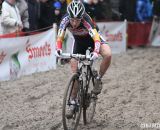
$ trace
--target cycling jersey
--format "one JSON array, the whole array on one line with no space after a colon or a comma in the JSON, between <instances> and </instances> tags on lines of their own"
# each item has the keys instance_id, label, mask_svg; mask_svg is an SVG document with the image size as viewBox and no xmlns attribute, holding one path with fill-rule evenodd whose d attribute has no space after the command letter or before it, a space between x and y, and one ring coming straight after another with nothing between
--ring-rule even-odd
<instances>
[{"instance_id":1,"label":"cycling jersey","mask_svg":"<svg viewBox=\"0 0 160 130\"><path fill-rule=\"evenodd\" d=\"M101 42L100 36L99 35L97 31L97 27L96 24L95 24L87 13L86 12L81 20L81 21L80 25L76 28L72 28L71 24L70 23L70 19L68 14L64 15L64 17L63 17L59 27L58 33L57 42L58 43L62 44L64 37L64 35L67 28L73 35L75 40L74 50L72 51L75 53L80 53L78 52L84 53L84 52L87 48L88 47L90 46L91 47L94 49L94 43L97 42ZM85 49L81 49L83 48L83 45L84 44L88 44L88 46L86 45ZM61 44L60 47L61 49ZM84 50L84 51L80 51L83 50ZM83 42L83 44L81 43Z\"/></svg>"}]
</instances>

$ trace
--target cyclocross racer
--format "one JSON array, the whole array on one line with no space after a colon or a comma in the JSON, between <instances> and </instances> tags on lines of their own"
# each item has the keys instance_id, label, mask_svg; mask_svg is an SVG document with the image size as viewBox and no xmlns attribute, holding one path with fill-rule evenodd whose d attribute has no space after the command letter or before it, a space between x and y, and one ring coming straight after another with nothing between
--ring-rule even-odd
<instances>
[{"instance_id":1,"label":"cyclocross racer","mask_svg":"<svg viewBox=\"0 0 160 130\"><path fill-rule=\"evenodd\" d=\"M105 44L102 40L101 36L98 32L96 24L93 21L89 15L85 12L85 8L81 1L79 0L74 0L68 5L67 10L67 12L62 19L59 27L57 39L56 44L56 55L59 56L62 54L62 44L64 37L64 35L67 28L73 35L75 40L74 43L73 50L73 54L85 54L88 47L91 47L93 50L91 59L95 60L96 58L97 60L99 53L103 58L103 59L101 63L99 71L99 75L97 77L97 81L99 85L97 85L96 89L95 87L93 91L95 94L99 94L100 93L102 88L102 84L101 79L107 70L110 64L111 60L111 50L108 44ZM73 91L71 97L72 95L71 103L73 104L72 108L68 111L68 115L66 116L72 116L74 107L74 102L76 95L76 89L74 93ZM71 69L73 73L75 73L77 69L77 62L75 59L71 59Z\"/></svg>"}]
</instances>

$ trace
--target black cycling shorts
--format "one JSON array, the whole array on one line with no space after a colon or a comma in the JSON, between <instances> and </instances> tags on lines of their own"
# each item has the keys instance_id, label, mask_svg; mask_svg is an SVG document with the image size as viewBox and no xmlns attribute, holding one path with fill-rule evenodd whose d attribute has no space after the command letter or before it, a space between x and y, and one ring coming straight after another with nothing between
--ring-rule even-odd
<instances>
[{"instance_id":1,"label":"black cycling shorts","mask_svg":"<svg viewBox=\"0 0 160 130\"><path fill-rule=\"evenodd\" d=\"M91 49L94 50L94 43L93 39L89 36L85 37L80 37L76 38L75 36L75 42L73 48L73 54L84 54L85 56L86 52L86 51L88 48L89 47L93 48Z\"/></svg>"}]
</instances>

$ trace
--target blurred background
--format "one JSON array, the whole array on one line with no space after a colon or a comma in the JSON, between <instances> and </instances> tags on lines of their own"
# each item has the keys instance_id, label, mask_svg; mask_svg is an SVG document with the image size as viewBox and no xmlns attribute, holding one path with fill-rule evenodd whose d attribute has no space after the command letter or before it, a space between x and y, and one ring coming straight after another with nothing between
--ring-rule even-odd
<instances>
[{"instance_id":1,"label":"blurred background","mask_svg":"<svg viewBox=\"0 0 160 130\"><path fill-rule=\"evenodd\" d=\"M125 19L128 21L133 22L147 22L152 21L152 18L160 15L160 0L82 0L85 6L86 10L87 13L96 21L121 21ZM26 2L28 7L27 6L27 10L29 15L29 31L34 30L51 26L54 22L58 24L61 19L62 16L66 13L66 9L67 5L72 1L70 0L14 0L18 2L21 1L25 1L20 3L22 3ZM0 0L1 7L4 0Z\"/></svg>"},{"instance_id":2,"label":"blurred background","mask_svg":"<svg viewBox=\"0 0 160 130\"><path fill-rule=\"evenodd\" d=\"M135 41L138 46L143 46L147 44L152 26L153 20L159 21L160 13L160 0L81 0L84 4L87 13L92 17L94 21L99 22L114 22L127 20L127 23L128 47L132 47L132 42L135 46ZM62 17L66 12L67 5L72 1L70 0L4 0L6 1L15 1L17 6L19 10L23 25L23 27L22 31L24 32L46 30L52 27L55 22L58 26ZM3 0L0 0L0 22L1 20L1 13L2 13L1 9L3 4ZM0 33L3 34L3 33L0 28Z\"/></svg>"}]
</instances>

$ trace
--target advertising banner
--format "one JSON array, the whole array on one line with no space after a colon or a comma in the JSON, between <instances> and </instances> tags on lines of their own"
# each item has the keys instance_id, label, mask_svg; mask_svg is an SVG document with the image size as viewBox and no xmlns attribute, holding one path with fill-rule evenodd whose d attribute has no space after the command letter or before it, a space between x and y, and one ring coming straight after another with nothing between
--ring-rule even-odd
<instances>
[{"instance_id":1,"label":"advertising banner","mask_svg":"<svg viewBox=\"0 0 160 130\"><path fill-rule=\"evenodd\" d=\"M0 39L0 81L5 80L15 79L23 75L28 75L36 72L40 72L45 71L56 68L56 58L54 52L55 54L55 39L56 33L55 35L55 31L53 28L45 32L39 34L28 36L23 37L11 38Z\"/></svg>"},{"instance_id":2,"label":"advertising banner","mask_svg":"<svg viewBox=\"0 0 160 130\"><path fill-rule=\"evenodd\" d=\"M149 40L151 44L151 46L160 46L160 18L154 18L153 20L151 29L150 34Z\"/></svg>"},{"instance_id":3,"label":"advertising banner","mask_svg":"<svg viewBox=\"0 0 160 130\"><path fill-rule=\"evenodd\" d=\"M98 26L101 32L102 37L106 40L110 47L111 47L112 53L117 54L122 52L126 52L126 33L127 23L125 22L101 22L97 24L99 25ZM65 44L66 46L64 47L64 51L69 52L71 53L73 48L74 39L71 33L68 31L66 35L66 44Z\"/></svg>"},{"instance_id":4,"label":"advertising banner","mask_svg":"<svg viewBox=\"0 0 160 130\"><path fill-rule=\"evenodd\" d=\"M112 53L117 54L117 53L126 52L126 31L127 25L126 21L124 22L102 22L98 23L98 26L101 32L103 37L107 42L111 48L112 52Z\"/></svg>"}]
</instances>

